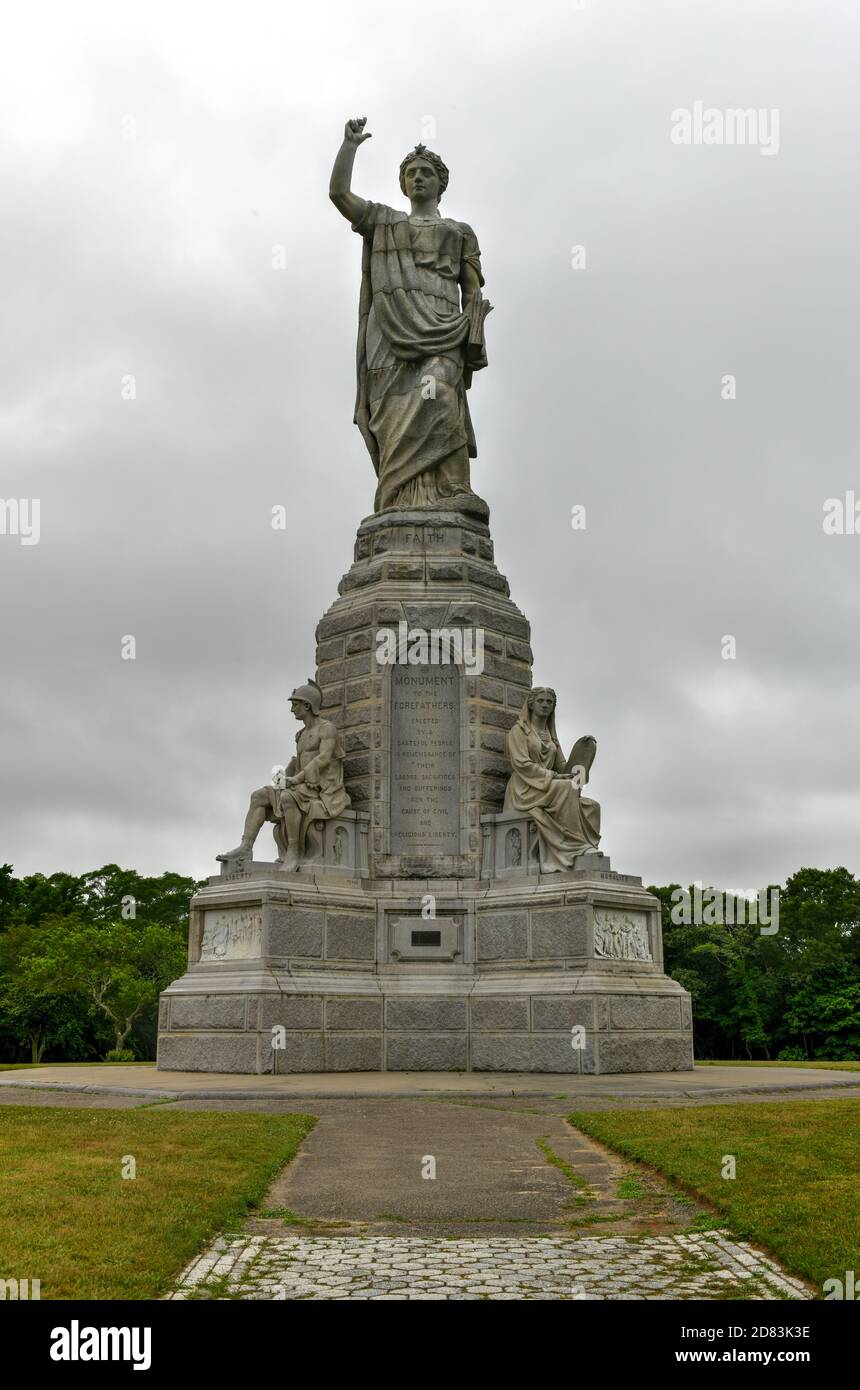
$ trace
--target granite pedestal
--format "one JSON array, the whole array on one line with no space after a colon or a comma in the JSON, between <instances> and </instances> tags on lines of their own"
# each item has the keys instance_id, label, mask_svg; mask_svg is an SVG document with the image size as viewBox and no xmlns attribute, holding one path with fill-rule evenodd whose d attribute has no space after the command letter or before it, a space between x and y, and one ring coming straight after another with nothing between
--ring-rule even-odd
<instances>
[{"instance_id":1,"label":"granite pedestal","mask_svg":"<svg viewBox=\"0 0 860 1390\"><path fill-rule=\"evenodd\" d=\"M509 769L504 742L533 682L529 626L495 565L488 526L472 515L435 511L377 513L359 527L354 562L317 631L317 679L323 691L323 714L339 726L346 746L345 781L352 803L351 819L325 829L319 861L294 872L247 860L225 866L191 902L188 971L160 997L158 1064L161 1069L251 1073L448 1070L589 1073L686 1070L693 1068L690 996L663 971L659 902L636 877L614 872L604 854L585 854L566 873L542 874L534 853L534 831L527 818L501 813ZM463 650L475 651L474 634L481 633L482 662L380 661L379 632L403 632L460 633Z\"/></svg>"}]
</instances>

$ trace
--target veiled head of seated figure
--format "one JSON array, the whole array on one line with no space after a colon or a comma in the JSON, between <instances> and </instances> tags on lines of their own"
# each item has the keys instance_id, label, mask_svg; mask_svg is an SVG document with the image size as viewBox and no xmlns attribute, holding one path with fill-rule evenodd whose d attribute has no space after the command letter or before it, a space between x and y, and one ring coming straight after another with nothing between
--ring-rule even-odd
<instances>
[{"instance_id":1,"label":"veiled head of seated figure","mask_svg":"<svg viewBox=\"0 0 860 1390\"><path fill-rule=\"evenodd\" d=\"M449 179L449 170L440 157L419 144L405 156L400 166L399 181L401 190L409 199L416 198L424 201L434 197L439 200L447 187Z\"/></svg>"},{"instance_id":2,"label":"veiled head of seated figure","mask_svg":"<svg viewBox=\"0 0 860 1390\"><path fill-rule=\"evenodd\" d=\"M526 703L530 713L536 713L548 719L554 714L556 703L556 694L553 689L546 687L534 687L528 694Z\"/></svg>"}]
</instances>

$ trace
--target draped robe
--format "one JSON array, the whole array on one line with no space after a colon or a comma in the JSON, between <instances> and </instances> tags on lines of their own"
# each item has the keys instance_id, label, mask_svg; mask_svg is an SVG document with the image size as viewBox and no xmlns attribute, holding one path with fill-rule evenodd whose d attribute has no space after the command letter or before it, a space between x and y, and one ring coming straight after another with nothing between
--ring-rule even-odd
<instances>
[{"instance_id":1,"label":"draped robe","mask_svg":"<svg viewBox=\"0 0 860 1390\"><path fill-rule=\"evenodd\" d=\"M440 499L471 493L468 460L478 454L466 396L472 372L487 364L484 352L465 361L470 318L461 310L459 281L463 262L473 266L483 286L479 246L469 225L443 217L414 219L383 204L369 202L353 229L364 238L357 352L357 391L355 419L370 453L378 479L374 509L429 505Z\"/></svg>"},{"instance_id":2,"label":"draped robe","mask_svg":"<svg viewBox=\"0 0 860 1390\"><path fill-rule=\"evenodd\" d=\"M504 812L515 811L529 815L537 827L541 872L552 872L570 869L578 855L597 849L600 837L600 808L597 802L583 797L573 780L553 778L553 773L565 771L565 760L552 727L542 732L532 725L527 704L507 736L507 748L512 771L505 793Z\"/></svg>"}]
</instances>

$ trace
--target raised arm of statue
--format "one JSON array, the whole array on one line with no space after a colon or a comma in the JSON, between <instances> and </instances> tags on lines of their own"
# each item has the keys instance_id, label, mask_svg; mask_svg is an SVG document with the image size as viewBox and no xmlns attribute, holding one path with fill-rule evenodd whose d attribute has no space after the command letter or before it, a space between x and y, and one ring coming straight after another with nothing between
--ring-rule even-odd
<instances>
[{"instance_id":1,"label":"raised arm of statue","mask_svg":"<svg viewBox=\"0 0 860 1390\"><path fill-rule=\"evenodd\" d=\"M366 201L351 191L351 176L356 152L360 144L372 137L370 133L364 133L367 117L348 120L344 132L344 138L333 165L330 183L330 199L341 213L352 223L357 222L364 212L367 205Z\"/></svg>"}]
</instances>

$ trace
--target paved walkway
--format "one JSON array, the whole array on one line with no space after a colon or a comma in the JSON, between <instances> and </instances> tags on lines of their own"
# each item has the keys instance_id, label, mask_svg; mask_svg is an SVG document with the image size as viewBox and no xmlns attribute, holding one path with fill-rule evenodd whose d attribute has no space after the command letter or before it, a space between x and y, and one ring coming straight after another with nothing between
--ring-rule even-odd
<instances>
[{"instance_id":1,"label":"paved walkway","mask_svg":"<svg viewBox=\"0 0 860 1390\"><path fill-rule=\"evenodd\" d=\"M528 1300L806 1299L812 1297L799 1282L788 1278L773 1260L720 1232L697 1235L644 1238L638 1241L624 1238L454 1240L322 1238L248 1236L221 1237L184 1272L171 1299L316 1300Z\"/></svg>"},{"instance_id":2,"label":"paved walkway","mask_svg":"<svg viewBox=\"0 0 860 1390\"><path fill-rule=\"evenodd\" d=\"M571 1127L566 1117L574 1108L603 1109L755 1103L784 1099L852 1098L860 1094L860 1073L703 1066L690 1073L584 1077L428 1073L263 1077L159 1073L153 1068L44 1068L37 1072L0 1073L0 1104L134 1108L161 1101L165 1111L307 1111L319 1117L317 1125L242 1229L220 1237L183 1272L171 1298L310 1299L790 1299L815 1296L765 1255L711 1227L713 1215L658 1175L638 1168Z\"/></svg>"},{"instance_id":3,"label":"paved walkway","mask_svg":"<svg viewBox=\"0 0 860 1390\"><path fill-rule=\"evenodd\" d=\"M812 1296L802 1283L788 1277L772 1259L718 1230L696 1231L696 1223L715 1224L708 1211L657 1174L636 1167L573 1128L566 1119L567 1099L440 1099L315 1100L318 1124L241 1231L219 1238L185 1270L170 1297L178 1299L518 1299L792 1299ZM207 1101L180 1102L182 1109L205 1108Z\"/></svg>"},{"instance_id":4,"label":"paved walkway","mask_svg":"<svg viewBox=\"0 0 860 1390\"><path fill-rule=\"evenodd\" d=\"M681 1233L704 1210L656 1177L639 1176L630 1196L618 1195L634 1170L630 1164L570 1126L559 1100L508 1106L502 1103L373 1100L314 1102L318 1122L295 1159L274 1182L260 1211L247 1227L257 1235L295 1234L276 1219L266 1219L266 1211L296 1213L305 1225L305 1234L469 1237L590 1234L646 1234Z\"/></svg>"}]
</instances>

